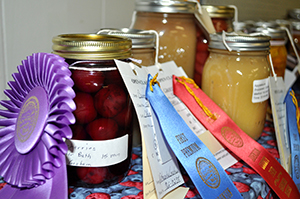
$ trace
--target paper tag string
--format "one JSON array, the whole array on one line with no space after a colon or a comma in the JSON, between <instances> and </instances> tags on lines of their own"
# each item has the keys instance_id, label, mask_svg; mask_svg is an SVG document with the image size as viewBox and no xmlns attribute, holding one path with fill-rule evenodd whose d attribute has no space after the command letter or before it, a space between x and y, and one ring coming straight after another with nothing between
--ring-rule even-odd
<instances>
[{"instance_id":1,"label":"paper tag string","mask_svg":"<svg viewBox=\"0 0 300 199\"><path fill-rule=\"evenodd\" d=\"M228 7L230 7L234 9L234 19L233 23L234 27L234 31L236 31L236 27L238 23L238 8L234 5L228 5Z\"/></svg>"},{"instance_id":2,"label":"paper tag string","mask_svg":"<svg viewBox=\"0 0 300 199\"><path fill-rule=\"evenodd\" d=\"M146 33L155 34L155 39L156 37L155 44L155 53L156 51L155 56L155 65L159 65L158 59L159 51L159 33L158 35L157 31L153 30L143 30L145 31L141 31L141 33Z\"/></svg>"},{"instance_id":3,"label":"paper tag string","mask_svg":"<svg viewBox=\"0 0 300 199\"><path fill-rule=\"evenodd\" d=\"M277 75L274 69L272 58L271 54L269 54L269 59L271 70L273 74L275 81L276 83L277 79Z\"/></svg>"},{"instance_id":4,"label":"paper tag string","mask_svg":"<svg viewBox=\"0 0 300 199\"><path fill-rule=\"evenodd\" d=\"M187 86L185 82L187 82L191 84L193 84L194 87L198 89L199 88L192 79L184 77L185 76L181 76L179 80L178 77L176 80L180 83L184 85L187 91L191 94L202 109L208 117L209 117L214 120L218 119L217 118L215 114L211 113L211 111L205 106L203 104L199 98L195 95L191 88ZM182 81L181 79L185 80L186 81Z\"/></svg>"},{"instance_id":5,"label":"paper tag string","mask_svg":"<svg viewBox=\"0 0 300 199\"><path fill-rule=\"evenodd\" d=\"M151 87L149 87L152 92L153 92L153 87L155 84L159 84L157 85L160 86L159 82L157 81L158 73L152 78L154 79L151 79L149 85Z\"/></svg>"}]
</instances>

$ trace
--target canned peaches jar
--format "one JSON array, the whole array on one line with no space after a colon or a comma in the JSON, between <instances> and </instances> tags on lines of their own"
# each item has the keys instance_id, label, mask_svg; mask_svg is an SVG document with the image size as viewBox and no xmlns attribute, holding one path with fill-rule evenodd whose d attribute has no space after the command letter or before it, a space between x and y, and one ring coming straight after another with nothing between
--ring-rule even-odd
<instances>
[{"instance_id":1,"label":"canned peaches jar","mask_svg":"<svg viewBox=\"0 0 300 199\"><path fill-rule=\"evenodd\" d=\"M145 30L131 29L126 28L118 29L106 28L104 28L99 30L97 34L111 35L127 37L131 39L132 41L132 58L136 59L136 61L138 61L140 65L146 66L150 66L155 64L155 48L156 36L155 34L150 32L146 32Z\"/></svg>"},{"instance_id":2,"label":"canned peaches jar","mask_svg":"<svg viewBox=\"0 0 300 199\"><path fill-rule=\"evenodd\" d=\"M180 0L137 0L135 6L135 11L133 18L133 22L130 28L146 30L154 30L158 32L159 38L159 50L158 61L162 63L173 60L179 66L181 66L189 77L193 77L196 47L196 24L194 14L196 10L196 3Z\"/></svg>"},{"instance_id":3,"label":"canned peaches jar","mask_svg":"<svg viewBox=\"0 0 300 199\"><path fill-rule=\"evenodd\" d=\"M270 41L270 37L265 36L235 35L226 35L224 42L221 34L210 34L211 39L209 46L210 54L204 66L202 84L202 89L218 106L222 108L233 121L247 134L254 139L258 139L261 134L262 133L265 121L269 95L268 90L268 77L270 74L268 58ZM227 47L224 44L226 41ZM228 46L230 50L227 49Z\"/></svg>"},{"instance_id":4,"label":"canned peaches jar","mask_svg":"<svg viewBox=\"0 0 300 199\"><path fill-rule=\"evenodd\" d=\"M226 6L203 5L202 5L202 8L206 9L213 23L216 32L223 32L221 31L232 32L233 30L233 20L235 15L235 11L234 8ZM205 34L202 31L198 26L197 28L197 46L195 62L194 75L194 80L197 85L201 86L203 69L204 65L209 54L208 48L209 38L206 38Z\"/></svg>"},{"instance_id":5,"label":"canned peaches jar","mask_svg":"<svg viewBox=\"0 0 300 199\"><path fill-rule=\"evenodd\" d=\"M272 61L275 72L278 76L284 77L285 73L287 58L287 48L286 50L287 36L286 31L283 29L278 25L278 27L271 28L269 27L254 27L251 32L260 33L271 37L270 46L270 51L269 49L272 59Z\"/></svg>"},{"instance_id":6,"label":"canned peaches jar","mask_svg":"<svg viewBox=\"0 0 300 199\"><path fill-rule=\"evenodd\" d=\"M76 94L74 101L76 105L76 109L73 113L76 119L76 123L71 126L73 133L73 138L70 140L66 140L69 150L67 154L67 164L69 184L77 186L100 186L113 183L121 180L128 170L131 158L132 134L132 114L133 108L128 93L113 59L123 60L128 62L131 55L131 40L127 38L113 36L92 34L66 34L64 35L59 35L53 38L53 52L65 58L72 73L71 77L74 82L74 90Z\"/></svg>"}]
</instances>

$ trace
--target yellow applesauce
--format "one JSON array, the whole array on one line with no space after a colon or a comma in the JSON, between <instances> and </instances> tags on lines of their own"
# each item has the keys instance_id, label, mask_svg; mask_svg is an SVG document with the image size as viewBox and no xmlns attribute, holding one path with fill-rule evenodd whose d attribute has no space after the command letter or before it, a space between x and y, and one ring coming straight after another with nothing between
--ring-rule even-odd
<instances>
[{"instance_id":1,"label":"yellow applesauce","mask_svg":"<svg viewBox=\"0 0 300 199\"><path fill-rule=\"evenodd\" d=\"M261 49L254 47L253 43L249 44L251 45L250 49L244 48L248 41L242 42L246 38L242 38L238 43L227 43L229 46L233 44L231 52L222 47L222 43L215 43L213 40L209 50L210 54L204 66L202 84L202 89L219 107L223 109L234 122L246 133L255 140L259 138L263 130L265 122L268 100L255 103L252 102L253 92L253 82L256 80L265 80L267 83L267 79L270 74L268 58L269 52L267 46L266 48L267 43L262 44ZM245 46L242 48L235 46Z\"/></svg>"},{"instance_id":2,"label":"yellow applesauce","mask_svg":"<svg viewBox=\"0 0 300 199\"><path fill-rule=\"evenodd\" d=\"M131 28L135 29L150 30L156 30L159 36L159 50L158 61L162 63L173 60L177 65L182 67L188 76L192 78L194 74L194 68L196 49L196 37L197 33L196 28L196 24L194 14L196 7L195 2L190 2L181 0L175 1L157 1L141 0L136 2L134 17L134 20L132 21Z\"/></svg>"}]
</instances>

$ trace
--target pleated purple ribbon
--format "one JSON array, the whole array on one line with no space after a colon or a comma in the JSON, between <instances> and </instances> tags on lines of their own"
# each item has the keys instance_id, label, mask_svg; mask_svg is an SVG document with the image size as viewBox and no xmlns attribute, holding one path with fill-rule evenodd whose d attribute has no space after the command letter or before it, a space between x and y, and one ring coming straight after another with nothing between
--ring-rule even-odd
<instances>
[{"instance_id":1,"label":"pleated purple ribbon","mask_svg":"<svg viewBox=\"0 0 300 199\"><path fill-rule=\"evenodd\" d=\"M0 110L0 127L0 163L0 174L8 184L0 191L1 197L8 198L66 198L68 197L67 186L67 177L65 155L68 149L63 139L72 137L72 132L69 125L75 123L75 118L72 113L76 108L73 100L75 93L72 88L74 83L70 77L71 73L65 60L57 55L46 53L36 53L21 62L23 64L18 66L18 73L13 74L14 81L7 82L10 88L4 91L9 100L2 100L0 103L7 110Z\"/></svg>"}]
</instances>

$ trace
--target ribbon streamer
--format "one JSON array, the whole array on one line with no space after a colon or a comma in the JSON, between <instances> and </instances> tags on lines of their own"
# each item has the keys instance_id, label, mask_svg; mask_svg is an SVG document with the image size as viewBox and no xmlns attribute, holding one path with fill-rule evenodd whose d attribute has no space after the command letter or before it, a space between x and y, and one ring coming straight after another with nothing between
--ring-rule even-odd
<instances>
[{"instance_id":1,"label":"ribbon streamer","mask_svg":"<svg viewBox=\"0 0 300 199\"><path fill-rule=\"evenodd\" d=\"M287 129L289 136L290 143L291 149L291 162L292 170L291 168L292 174L292 178L294 181L299 191L300 189L300 159L299 161L300 155L300 141L299 132L298 119L299 113L297 100L295 96L294 91L290 88L288 93L287 94L285 99L287 116Z\"/></svg>"},{"instance_id":2,"label":"ribbon streamer","mask_svg":"<svg viewBox=\"0 0 300 199\"><path fill-rule=\"evenodd\" d=\"M220 116L215 120L208 119L208 116L205 114L192 95L190 95L182 84L178 82L179 77L173 76L173 89L174 93L189 109L194 115L217 139L225 146L254 169L259 174L264 178L269 185L280 198L288 198L292 199L296 198L300 198L299 192L293 180L285 170L273 156L264 148L240 129L224 111L219 107L199 88L195 88L192 84L186 83L192 90L195 95L202 101L202 103L214 113Z\"/></svg>"},{"instance_id":3,"label":"ribbon streamer","mask_svg":"<svg viewBox=\"0 0 300 199\"><path fill-rule=\"evenodd\" d=\"M146 90L146 97L149 101L154 112L158 120L165 138L170 147L185 169L202 197L205 198L243 198L231 180L213 155L200 139L194 134L177 112L171 103L161 90L156 82L156 78L152 78L150 74L148 77L148 82Z\"/></svg>"}]
</instances>

